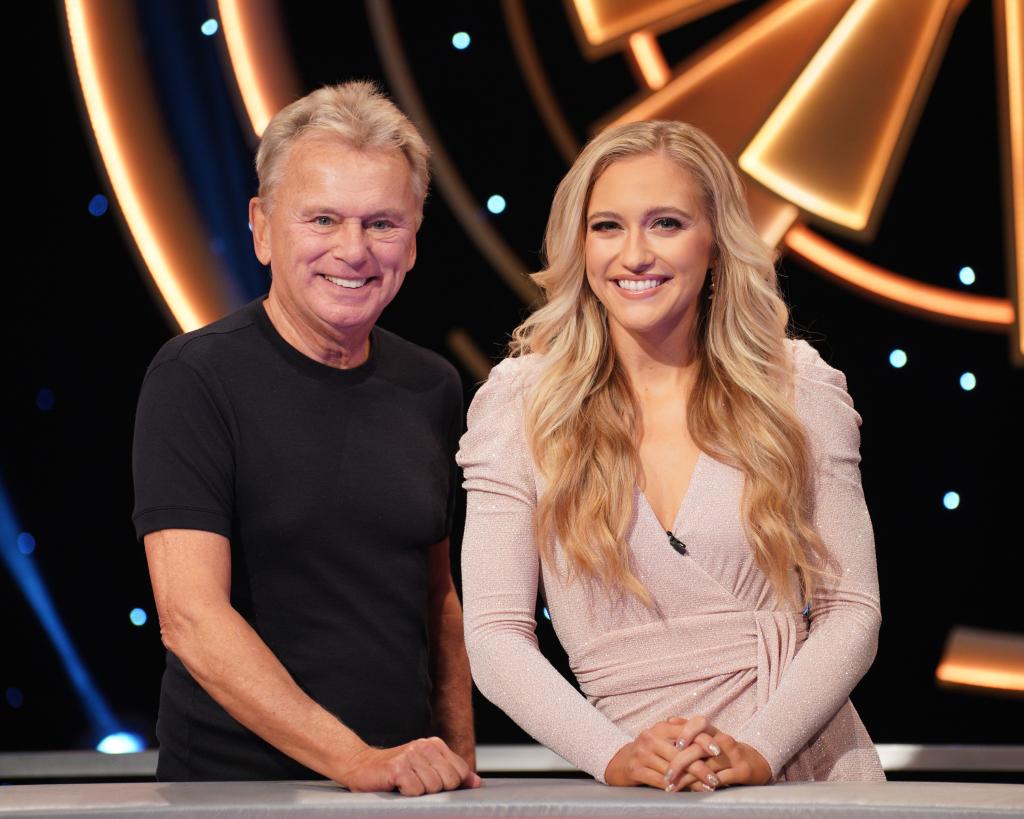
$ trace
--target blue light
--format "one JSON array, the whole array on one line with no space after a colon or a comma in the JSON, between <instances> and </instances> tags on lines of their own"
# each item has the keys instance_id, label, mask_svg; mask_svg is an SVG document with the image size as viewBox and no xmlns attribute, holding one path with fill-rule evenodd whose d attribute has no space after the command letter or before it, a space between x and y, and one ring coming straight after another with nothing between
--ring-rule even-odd
<instances>
[{"instance_id":1,"label":"blue light","mask_svg":"<svg viewBox=\"0 0 1024 819\"><path fill-rule=\"evenodd\" d=\"M101 194L97 194L91 198L88 204L88 212L95 217L101 216L107 212L109 204L107 198Z\"/></svg>"},{"instance_id":2,"label":"blue light","mask_svg":"<svg viewBox=\"0 0 1024 819\"><path fill-rule=\"evenodd\" d=\"M547 607L543 607L543 614L546 619L550 621L552 619L549 611Z\"/></svg>"},{"instance_id":3,"label":"blue light","mask_svg":"<svg viewBox=\"0 0 1024 819\"><path fill-rule=\"evenodd\" d=\"M96 749L103 753L112 754L135 753L142 751L145 747L143 740L138 735L127 732L117 732L108 735L96 745Z\"/></svg>"},{"instance_id":4,"label":"blue light","mask_svg":"<svg viewBox=\"0 0 1024 819\"><path fill-rule=\"evenodd\" d=\"M206 36L213 36L219 29L219 24L216 19L210 18L205 21L201 26L201 32Z\"/></svg>"},{"instance_id":5,"label":"blue light","mask_svg":"<svg viewBox=\"0 0 1024 819\"><path fill-rule=\"evenodd\" d=\"M908 357L906 352L898 348L893 350L892 350L889 356L889 363L895 368L902 368L908 363Z\"/></svg>"},{"instance_id":6,"label":"blue light","mask_svg":"<svg viewBox=\"0 0 1024 819\"><path fill-rule=\"evenodd\" d=\"M13 709L18 709L24 704L24 695L17 687L8 687L5 693L7 704Z\"/></svg>"},{"instance_id":7,"label":"blue light","mask_svg":"<svg viewBox=\"0 0 1024 819\"><path fill-rule=\"evenodd\" d=\"M37 392L36 399L36 405L39 410L45 412L49 411L54 408L55 400L55 396L54 391L48 388L42 388Z\"/></svg>"},{"instance_id":8,"label":"blue light","mask_svg":"<svg viewBox=\"0 0 1024 819\"><path fill-rule=\"evenodd\" d=\"M968 371L963 373L960 377L959 382L962 389L966 391L973 391L977 385L977 380L974 374Z\"/></svg>"},{"instance_id":9,"label":"blue light","mask_svg":"<svg viewBox=\"0 0 1024 819\"><path fill-rule=\"evenodd\" d=\"M458 50L464 50L470 45L471 41L470 35L467 32L461 31L453 35L451 42L454 47Z\"/></svg>"},{"instance_id":10,"label":"blue light","mask_svg":"<svg viewBox=\"0 0 1024 819\"><path fill-rule=\"evenodd\" d=\"M965 266L960 269L958 276L962 284L967 285L971 285L975 283L976 279L975 271L970 266Z\"/></svg>"},{"instance_id":11,"label":"blue light","mask_svg":"<svg viewBox=\"0 0 1024 819\"><path fill-rule=\"evenodd\" d=\"M500 214L506 209L506 200L501 195L491 195L487 201L487 209L493 214Z\"/></svg>"},{"instance_id":12,"label":"blue light","mask_svg":"<svg viewBox=\"0 0 1024 819\"><path fill-rule=\"evenodd\" d=\"M129 615L129 618L132 624L136 626L143 626L147 621L148 617L146 612L144 609L136 607L132 609Z\"/></svg>"},{"instance_id":13,"label":"blue light","mask_svg":"<svg viewBox=\"0 0 1024 819\"><path fill-rule=\"evenodd\" d=\"M23 559L18 548L18 536L22 532L0 476L0 563L4 563L48 636L83 707L95 736L105 736L117 731L118 725L113 713L97 688L62 623L47 589L34 561Z\"/></svg>"},{"instance_id":14,"label":"blue light","mask_svg":"<svg viewBox=\"0 0 1024 819\"><path fill-rule=\"evenodd\" d=\"M32 554L36 546L36 541L32 534L28 532L21 532L17 538L17 547L20 553L24 555Z\"/></svg>"},{"instance_id":15,"label":"blue light","mask_svg":"<svg viewBox=\"0 0 1024 819\"><path fill-rule=\"evenodd\" d=\"M957 509L960 504L960 497L958 493L954 491L948 491L943 497L943 504L946 509L951 510Z\"/></svg>"}]
</instances>

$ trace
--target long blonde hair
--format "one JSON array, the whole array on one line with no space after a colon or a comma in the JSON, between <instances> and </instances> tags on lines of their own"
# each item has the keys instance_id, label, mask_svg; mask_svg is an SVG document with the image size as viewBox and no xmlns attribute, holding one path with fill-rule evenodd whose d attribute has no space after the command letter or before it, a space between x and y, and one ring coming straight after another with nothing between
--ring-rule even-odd
<instances>
[{"instance_id":1,"label":"long blonde hair","mask_svg":"<svg viewBox=\"0 0 1024 819\"><path fill-rule=\"evenodd\" d=\"M584 252L586 211L594 184L606 168L622 158L659 153L677 164L691 176L702 194L704 214L711 226L716 252L713 299L707 299L710 276L701 295L695 330L696 376L686 415L690 435L702 451L741 470L745 477L742 504L745 527L757 563L782 598L796 603L791 572L796 571L804 601L809 600L827 553L811 522L812 470L808 442L793 405L791 366L785 347L789 312L778 291L772 250L761 240L750 219L742 186L730 162L704 132L683 122L635 122L606 130L587 144L556 191L543 243L546 267L533 276L547 300L513 332L511 355L541 354L544 362L526 405L526 429L532 455L547 484L537 509L538 543L550 553L556 541L562 545L571 575L596 580L609 591L626 589L648 604L651 598L633 572L625 537L634 513L634 489L639 471L640 414L637 400L611 342L604 309L586 282Z\"/></svg>"}]
</instances>

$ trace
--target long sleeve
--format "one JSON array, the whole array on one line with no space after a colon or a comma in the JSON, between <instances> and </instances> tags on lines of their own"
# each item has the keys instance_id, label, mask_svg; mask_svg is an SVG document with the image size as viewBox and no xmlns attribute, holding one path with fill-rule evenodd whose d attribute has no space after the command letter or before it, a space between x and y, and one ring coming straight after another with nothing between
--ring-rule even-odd
<instances>
[{"instance_id":1,"label":"long sleeve","mask_svg":"<svg viewBox=\"0 0 1024 819\"><path fill-rule=\"evenodd\" d=\"M811 602L809 637L783 675L778 687L753 717L736 734L736 739L755 747L768 761L776 777L788 761L818 733L841 707L874 660L881 617L872 527L864 499L859 470L860 419L848 394L844 374L826 365L815 350L804 342L794 343L797 410L806 427L816 465L814 523L830 555L831 563Z\"/></svg>"},{"instance_id":2,"label":"long sleeve","mask_svg":"<svg viewBox=\"0 0 1024 819\"><path fill-rule=\"evenodd\" d=\"M602 782L606 765L620 748L633 739L598 711L560 675L539 650L534 616L540 566L534 531L536 485L523 429L523 374L529 362L510 358L495 368L474 399L468 415L468 430L462 439L458 460L463 469L468 497L462 558L465 634L473 678L481 692L538 741Z\"/></svg>"}]
</instances>

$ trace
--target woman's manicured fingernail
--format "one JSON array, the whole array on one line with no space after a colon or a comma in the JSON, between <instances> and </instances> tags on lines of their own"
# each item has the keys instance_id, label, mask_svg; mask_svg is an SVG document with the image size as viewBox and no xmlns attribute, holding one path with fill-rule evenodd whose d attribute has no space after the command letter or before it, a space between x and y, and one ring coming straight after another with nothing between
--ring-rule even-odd
<instances>
[{"instance_id":1,"label":"woman's manicured fingernail","mask_svg":"<svg viewBox=\"0 0 1024 819\"><path fill-rule=\"evenodd\" d=\"M720 783L719 777L712 773L707 776L707 783L713 787L717 787Z\"/></svg>"},{"instance_id":2,"label":"woman's manicured fingernail","mask_svg":"<svg viewBox=\"0 0 1024 819\"><path fill-rule=\"evenodd\" d=\"M675 783L671 783L666 786L665 791L669 793L673 792L675 788Z\"/></svg>"},{"instance_id":3,"label":"woman's manicured fingernail","mask_svg":"<svg viewBox=\"0 0 1024 819\"><path fill-rule=\"evenodd\" d=\"M716 789L704 783L700 783L703 790L708 792L712 792Z\"/></svg>"},{"instance_id":4,"label":"woman's manicured fingernail","mask_svg":"<svg viewBox=\"0 0 1024 819\"><path fill-rule=\"evenodd\" d=\"M720 755L721 751L718 745L714 743L709 743L708 747L711 753L715 756Z\"/></svg>"},{"instance_id":5,"label":"woman's manicured fingernail","mask_svg":"<svg viewBox=\"0 0 1024 819\"><path fill-rule=\"evenodd\" d=\"M667 770L664 777L666 782L671 782L674 778L674 774L671 768Z\"/></svg>"}]
</instances>

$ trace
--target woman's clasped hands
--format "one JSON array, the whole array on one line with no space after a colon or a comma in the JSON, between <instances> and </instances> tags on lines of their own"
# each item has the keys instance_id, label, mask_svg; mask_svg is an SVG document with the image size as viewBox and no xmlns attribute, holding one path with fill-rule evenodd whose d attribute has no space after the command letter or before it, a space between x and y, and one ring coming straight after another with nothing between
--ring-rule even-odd
<instances>
[{"instance_id":1,"label":"woman's clasped hands","mask_svg":"<svg viewBox=\"0 0 1024 819\"><path fill-rule=\"evenodd\" d=\"M604 774L608 785L621 786L645 785L672 792L686 789L694 791L712 791L728 785L765 785L771 780L771 769L764 757L751 746L736 741L732 736L720 731L705 717L699 716L689 719L674 717L656 724L638 735L635 740L622 747L609 763Z\"/></svg>"}]
</instances>

